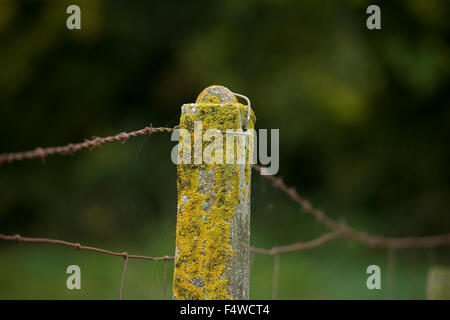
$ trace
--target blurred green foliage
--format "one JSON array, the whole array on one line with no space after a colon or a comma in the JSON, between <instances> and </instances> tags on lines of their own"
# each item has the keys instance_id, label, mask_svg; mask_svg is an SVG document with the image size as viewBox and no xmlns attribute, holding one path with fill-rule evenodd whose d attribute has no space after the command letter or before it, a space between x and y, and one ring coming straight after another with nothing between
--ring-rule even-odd
<instances>
[{"instance_id":1,"label":"blurred green foliage","mask_svg":"<svg viewBox=\"0 0 450 320\"><path fill-rule=\"evenodd\" d=\"M345 218L349 225L375 233L398 236L442 233L450 231L450 169L450 128L449 69L450 4L443 0L401 0L381 2L382 30L370 31L365 27L367 0L330 1L257 0L190 1L76 1L0 0L0 153L82 141L88 137L109 135L142 128L151 122L156 126L176 126L182 103L194 102L199 91L212 84L220 84L250 97L257 117L257 128L280 128L280 176L336 219ZM164 255L174 252L176 209L175 167L169 160L173 144L166 134L131 139L124 146L114 142L94 152L83 152L72 157L51 156L44 165L37 160L0 167L0 232L35 236L47 236L141 254ZM78 253L42 246L18 248L16 244L0 243L0 298L77 298L76 294L65 289L65 266L78 261L89 276L91 285L79 295L83 298L117 298L122 262L88 253ZM310 252L281 257L280 298L385 298L385 292L374 294L365 289L365 268L370 264L385 264L385 253L341 241ZM252 189L252 245L268 247L313 238L326 230L255 174ZM394 298L424 298L427 262L448 263L449 249L438 249L425 259L421 250L400 260ZM162 267L133 262L130 266L129 298L159 298ZM256 256L250 294L255 298L270 298L272 259ZM82 30L69 32L66 27L66 7L72 3L81 6Z\"/></svg>"}]
</instances>

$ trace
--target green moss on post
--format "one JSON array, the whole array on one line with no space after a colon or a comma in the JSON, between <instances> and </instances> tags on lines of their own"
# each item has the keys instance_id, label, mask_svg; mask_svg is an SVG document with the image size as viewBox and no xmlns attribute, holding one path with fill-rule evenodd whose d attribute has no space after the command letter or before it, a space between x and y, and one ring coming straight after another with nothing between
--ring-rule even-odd
<instances>
[{"instance_id":1,"label":"green moss on post","mask_svg":"<svg viewBox=\"0 0 450 320\"><path fill-rule=\"evenodd\" d=\"M183 144L189 144L191 152L191 164L182 163L177 166L177 178L178 200L174 281L173 290L175 299L249 299L250 201L250 176L251 172L250 161L253 149L251 143L245 144L244 152L245 163L239 165L235 160L238 152L234 152L235 161L231 164L226 164L208 163L203 159L201 163L194 164L194 139L205 133L209 129L219 129L224 144L221 150L215 149L214 154L219 151L224 152L227 136L224 132L228 129L240 130L247 111L247 106L237 103L236 97L226 88L219 86L213 86L205 89L199 96L196 103L183 105L179 129L187 129L191 136L190 142L180 139L179 146L180 154L184 148ZM203 131L195 130L194 121L201 121ZM253 112L248 128L253 128L255 119ZM202 151L212 142L202 142ZM253 136L244 136L248 141L252 141ZM233 151L238 151L236 145Z\"/></svg>"}]
</instances>

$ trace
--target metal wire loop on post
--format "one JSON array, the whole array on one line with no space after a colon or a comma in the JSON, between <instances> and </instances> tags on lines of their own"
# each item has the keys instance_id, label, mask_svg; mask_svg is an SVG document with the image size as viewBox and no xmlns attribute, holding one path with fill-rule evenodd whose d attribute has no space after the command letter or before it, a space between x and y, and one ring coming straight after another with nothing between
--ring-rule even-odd
<instances>
[{"instance_id":1,"label":"metal wire loop on post","mask_svg":"<svg viewBox=\"0 0 450 320\"><path fill-rule=\"evenodd\" d=\"M248 127L248 124L250 120L250 117L251 103L249 98L241 94L236 93L232 93L236 96L245 99L247 102L248 109L247 113L247 117L246 118L243 122L243 123L242 127L243 131L247 131Z\"/></svg>"}]
</instances>

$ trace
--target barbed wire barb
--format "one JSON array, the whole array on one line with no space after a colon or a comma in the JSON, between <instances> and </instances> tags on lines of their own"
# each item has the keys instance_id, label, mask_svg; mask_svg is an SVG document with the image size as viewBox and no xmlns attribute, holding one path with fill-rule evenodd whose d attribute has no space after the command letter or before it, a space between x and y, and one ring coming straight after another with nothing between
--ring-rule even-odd
<instances>
[{"instance_id":1,"label":"barbed wire barb","mask_svg":"<svg viewBox=\"0 0 450 320\"><path fill-rule=\"evenodd\" d=\"M130 138L142 135L149 135L156 132L172 132L174 128L160 127L154 128L151 123L150 126L143 129L131 132L122 132L113 136L103 137L104 138L94 137L91 139L87 139L83 142L79 143L70 143L64 146L50 147L44 148L38 147L33 150L13 153L4 153L0 154L0 166L6 164L27 159L40 158L44 163L46 157L56 154L65 155L71 155L74 153L84 149L91 151L98 148L104 143L118 141L124 143Z\"/></svg>"},{"instance_id":2,"label":"barbed wire barb","mask_svg":"<svg viewBox=\"0 0 450 320\"><path fill-rule=\"evenodd\" d=\"M335 220L326 215L323 211L316 208L307 200L300 196L295 189L286 185L282 179L276 176L266 175L262 175L262 177L272 182L272 186L282 191L292 200L300 205L304 211L310 214L318 221L330 229L338 232L340 236L342 236L357 241L370 247L381 247L398 249L413 248L431 248L441 246L450 246L450 233L431 236L415 237L387 237L379 235L373 235L363 231L358 231L348 226L344 223ZM256 172L261 172L262 167L254 164L252 167Z\"/></svg>"}]
</instances>

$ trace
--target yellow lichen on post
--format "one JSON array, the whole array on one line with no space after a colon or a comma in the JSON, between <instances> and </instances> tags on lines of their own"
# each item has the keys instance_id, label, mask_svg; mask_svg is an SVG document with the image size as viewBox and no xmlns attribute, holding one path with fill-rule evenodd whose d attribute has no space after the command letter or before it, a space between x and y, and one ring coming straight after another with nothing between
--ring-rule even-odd
<instances>
[{"instance_id":1,"label":"yellow lichen on post","mask_svg":"<svg viewBox=\"0 0 450 320\"><path fill-rule=\"evenodd\" d=\"M196 162L195 151L190 156L191 163L179 163L177 169L178 203L176 237L176 254L173 291L175 299L248 299L249 254L250 218L250 160L252 155L251 142L244 145L245 163L221 163L200 161ZM226 129L240 130L248 107L238 103L235 97L228 89L218 86L206 88L199 96L196 103L183 105L179 129L186 129L190 135L190 142L180 139L179 146L180 153L188 146L193 151L196 147L194 141L210 129L216 129L222 137L222 142L226 141ZM201 141L202 153L212 142L213 141ZM253 112L248 128L253 128L255 119ZM225 145L220 149L214 149L213 156L218 152L225 153ZM236 146L233 146L235 160L239 153ZM201 122L201 131L195 124L196 120ZM248 135L248 142L253 137Z\"/></svg>"}]
</instances>

